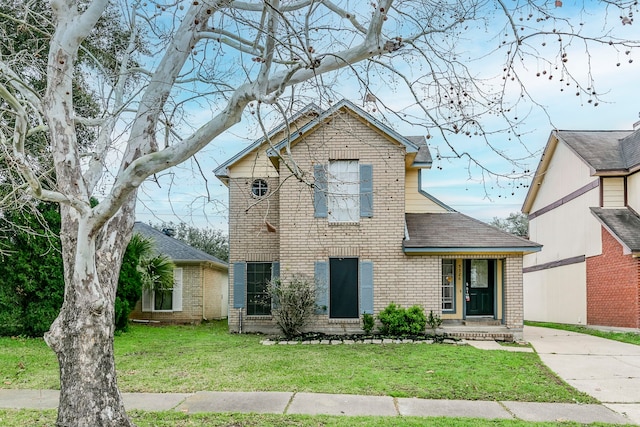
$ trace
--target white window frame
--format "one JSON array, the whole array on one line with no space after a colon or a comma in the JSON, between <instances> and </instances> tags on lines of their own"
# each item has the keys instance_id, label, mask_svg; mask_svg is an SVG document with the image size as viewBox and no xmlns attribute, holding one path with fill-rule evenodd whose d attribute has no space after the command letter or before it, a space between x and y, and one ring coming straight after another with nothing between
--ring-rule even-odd
<instances>
[{"instance_id":1,"label":"white window frame","mask_svg":"<svg viewBox=\"0 0 640 427\"><path fill-rule=\"evenodd\" d=\"M182 311L183 274L183 268L174 268L173 273L174 281L172 289L172 310L155 310L155 298L156 294L154 290L142 290L142 312L178 312Z\"/></svg>"},{"instance_id":2,"label":"white window frame","mask_svg":"<svg viewBox=\"0 0 640 427\"><path fill-rule=\"evenodd\" d=\"M327 174L327 215L329 223L358 223L360 219L360 169L358 160L333 160L329 162Z\"/></svg>"},{"instance_id":3,"label":"white window frame","mask_svg":"<svg viewBox=\"0 0 640 427\"><path fill-rule=\"evenodd\" d=\"M443 312L455 312L455 293L456 263L455 259L442 259L442 275L441 298L441 307ZM448 290L450 295L446 296Z\"/></svg>"}]
</instances>

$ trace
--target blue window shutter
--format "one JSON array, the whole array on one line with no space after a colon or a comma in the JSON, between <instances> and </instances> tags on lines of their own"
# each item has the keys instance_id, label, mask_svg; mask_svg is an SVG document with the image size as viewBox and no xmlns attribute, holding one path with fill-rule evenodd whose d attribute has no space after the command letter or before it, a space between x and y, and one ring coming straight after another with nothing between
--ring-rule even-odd
<instances>
[{"instance_id":1,"label":"blue window shutter","mask_svg":"<svg viewBox=\"0 0 640 427\"><path fill-rule=\"evenodd\" d=\"M329 285L328 281L329 275L328 266L328 262L324 261L315 261L315 270L316 298L316 314L326 314L328 311L328 299Z\"/></svg>"},{"instance_id":2,"label":"blue window shutter","mask_svg":"<svg viewBox=\"0 0 640 427\"><path fill-rule=\"evenodd\" d=\"M314 165L314 216L317 218L327 218L327 179L325 165Z\"/></svg>"},{"instance_id":3,"label":"blue window shutter","mask_svg":"<svg viewBox=\"0 0 640 427\"><path fill-rule=\"evenodd\" d=\"M361 261L359 265L360 273L360 312L363 314L373 314L374 294L373 265L373 261Z\"/></svg>"},{"instance_id":4,"label":"blue window shutter","mask_svg":"<svg viewBox=\"0 0 640 427\"><path fill-rule=\"evenodd\" d=\"M373 217L373 165L369 164L360 164L360 216L369 218Z\"/></svg>"},{"instance_id":5,"label":"blue window shutter","mask_svg":"<svg viewBox=\"0 0 640 427\"><path fill-rule=\"evenodd\" d=\"M233 263L233 271L234 275L233 284L233 296L234 300L233 305L234 308L245 308L246 290L246 263L244 262Z\"/></svg>"},{"instance_id":6,"label":"blue window shutter","mask_svg":"<svg viewBox=\"0 0 640 427\"><path fill-rule=\"evenodd\" d=\"M279 261L274 261L272 264L271 278L272 280L279 279L280 277L280 265Z\"/></svg>"},{"instance_id":7,"label":"blue window shutter","mask_svg":"<svg viewBox=\"0 0 640 427\"><path fill-rule=\"evenodd\" d=\"M272 283L271 286L275 285L274 284L273 282L280 278L280 263L277 261L272 262L271 279ZM272 292L273 297L271 303L272 310L273 309L278 309L280 305L276 295L275 296Z\"/></svg>"}]
</instances>

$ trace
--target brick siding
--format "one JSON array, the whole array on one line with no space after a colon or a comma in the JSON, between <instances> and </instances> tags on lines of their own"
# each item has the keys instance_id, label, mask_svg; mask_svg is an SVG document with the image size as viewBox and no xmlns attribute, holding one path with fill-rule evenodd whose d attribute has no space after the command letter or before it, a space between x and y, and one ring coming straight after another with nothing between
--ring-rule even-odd
<instances>
[{"instance_id":1,"label":"brick siding","mask_svg":"<svg viewBox=\"0 0 640 427\"><path fill-rule=\"evenodd\" d=\"M281 166L279 181L269 181L270 188L279 189L261 204L248 194L252 178L230 179L230 263L249 261L280 261L280 276L284 281L296 274L303 274L313 281L314 261L327 261L331 257L356 257L363 261L372 261L374 268L374 314L380 313L391 301L405 307L421 305L426 312L441 314L441 274L442 256L406 256L401 245L405 234L405 148L391 142L376 130L350 115L344 113L334 116L329 122L301 140L291 150L297 166L305 173L302 181L291 176L286 167ZM329 224L326 218L314 218L313 198L313 165L326 164L331 160L358 160L360 164L373 165L374 211L373 218L361 218L357 224L341 225ZM513 328L516 339L521 339L523 318L522 297L522 255L481 255L476 258L505 258L506 326ZM230 292L229 327L231 331L239 331L241 314L243 331L276 332L275 324L269 316L249 317L241 310L233 308L233 268L230 268ZM307 330L335 333L363 332L360 319L329 319L328 315L316 315ZM264 227L265 218L276 227L276 232L267 232Z\"/></svg>"},{"instance_id":2,"label":"brick siding","mask_svg":"<svg viewBox=\"0 0 640 427\"><path fill-rule=\"evenodd\" d=\"M587 258L587 324L593 325L636 328L640 328L640 259L635 258L631 255L624 255L622 246L606 229L602 228L602 255Z\"/></svg>"}]
</instances>

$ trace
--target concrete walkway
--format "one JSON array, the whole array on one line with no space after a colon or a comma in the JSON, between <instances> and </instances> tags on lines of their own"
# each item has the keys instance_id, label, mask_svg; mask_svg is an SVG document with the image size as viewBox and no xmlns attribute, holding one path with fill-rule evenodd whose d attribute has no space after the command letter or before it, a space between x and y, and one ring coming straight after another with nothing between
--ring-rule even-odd
<instances>
[{"instance_id":1,"label":"concrete walkway","mask_svg":"<svg viewBox=\"0 0 640 427\"><path fill-rule=\"evenodd\" d=\"M527 421L572 421L580 423L640 424L640 347L584 335L544 328L525 327L524 335L547 365L572 386L591 395L603 403L590 405L581 404L492 401L432 400L423 399L312 393L270 392L213 392L205 391L193 393L123 393L125 408L152 411L176 410L186 413L209 412L267 413L282 414L372 415L376 416L465 417L492 419L517 419ZM18 390L0 389L0 408L55 409L58 403L58 390ZM532 351L516 347L506 347L493 342L477 341L469 344L487 351Z\"/></svg>"},{"instance_id":2,"label":"concrete walkway","mask_svg":"<svg viewBox=\"0 0 640 427\"><path fill-rule=\"evenodd\" d=\"M163 411L176 410L184 413L217 412L326 415L371 416L465 417L491 419L517 419L527 421L572 421L580 423L602 422L620 425L633 423L623 416L602 405L590 405L499 401L430 400L426 399L311 393L271 392L211 392L203 391L190 394L168 393L122 393L127 410ZM58 390L12 390L0 389L0 408L56 409L58 402Z\"/></svg>"},{"instance_id":3,"label":"concrete walkway","mask_svg":"<svg viewBox=\"0 0 640 427\"><path fill-rule=\"evenodd\" d=\"M588 335L552 329L526 326L524 330L524 339L532 344L543 362L553 371L573 387L592 396L614 411L627 416L630 421L640 425L640 346L632 345Z\"/></svg>"}]
</instances>

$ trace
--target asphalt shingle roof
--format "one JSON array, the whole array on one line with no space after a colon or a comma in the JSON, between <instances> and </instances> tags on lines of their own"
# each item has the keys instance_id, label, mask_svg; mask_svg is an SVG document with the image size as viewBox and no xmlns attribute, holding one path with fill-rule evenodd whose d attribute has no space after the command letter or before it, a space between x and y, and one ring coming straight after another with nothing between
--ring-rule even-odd
<instances>
[{"instance_id":1,"label":"asphalt shingle roof","mask_svg":"<svg viewBox=\"0 0 640 427\"><path fill-rule=\"evenodd\" d=\"M636 131L580 131L560 130L556 132L559 138L563 141L579 156L589 165L597 171L610 170L627 170L639 164L640 164L640 130Z\"/></svg>"},{"instance_id":2,"label":"asphalt shingle roof","mask_svg":"<svg viewBox=\"0 0 640 427\"><path fill-rule=\"evenodd\" d=\"M514 251L533 252L540 250L541 245L531 241L511 234L485 223L457 212L449 212L445 213L409 213L405 214L407 230L409 239L405 239L403 244L405 248L441 250L449 249L472 250L479 252L490 252L494 250L505 250L509 249Z\"/></svg>"},{"instance_id":3,"label":"asphalt shingle roof","mask_svg":"<svg viewBox=\"0 0 640 427\"><path fill-rule=\"evenodd\" d=\"M640 216L635 212L628 208L612 209L592 207L591 211L605 227L613 233L628 248L633 252L640 252Z\"/></svg>"},{"instance_id":4,"label":"asphalt shingle roof","mask_svg":"<svg viewBox=\"0 0 640 427\"><path fill-rule=\"evenodd\" d=\"M134 225L134 232L137 232L153 240L156 246L156 250L160 253L170 257L173 261L198 262L208 261L225 267L229 266L226 262L205 252L195 248L179 240L169 236L158 230L148 225L137 221Z\"/></svg>"}]
</instances>

